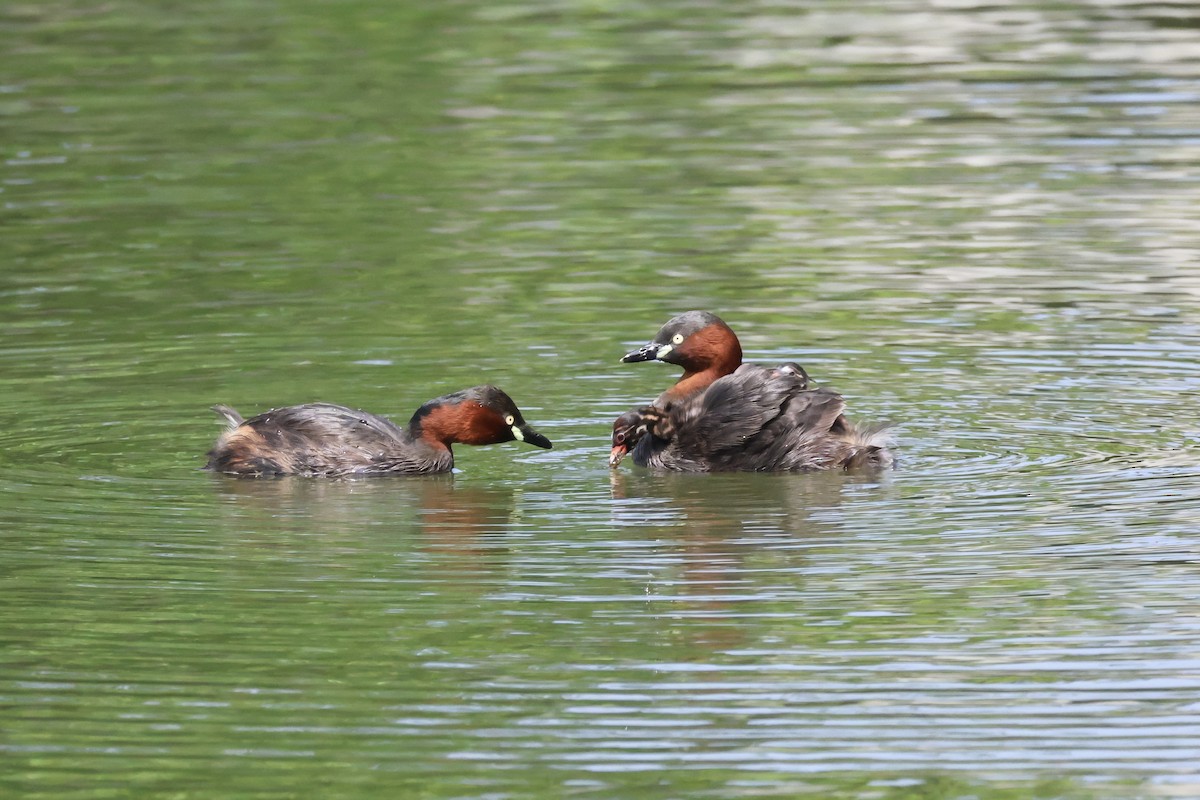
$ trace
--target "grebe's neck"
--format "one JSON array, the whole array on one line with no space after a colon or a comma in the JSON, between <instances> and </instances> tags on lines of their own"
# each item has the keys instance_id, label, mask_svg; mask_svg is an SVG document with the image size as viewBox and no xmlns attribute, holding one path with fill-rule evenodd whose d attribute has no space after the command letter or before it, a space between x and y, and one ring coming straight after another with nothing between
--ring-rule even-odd
<instances>
[{"instance_id":1,"label":"grebe's neck","mask_svg":"<svg viewBox=\"0 0 1200 800\"><path fill-rule=\"evenodd\" d=\"M711 325L692 335L681 350L686 358L679 360L685 371L677 383L660 396L659 406L664 399L676 402L701 393L717 380L736 371L742 363L742 351L738 338L728 326L722 323Z\"/></svg>"}]
</instances>

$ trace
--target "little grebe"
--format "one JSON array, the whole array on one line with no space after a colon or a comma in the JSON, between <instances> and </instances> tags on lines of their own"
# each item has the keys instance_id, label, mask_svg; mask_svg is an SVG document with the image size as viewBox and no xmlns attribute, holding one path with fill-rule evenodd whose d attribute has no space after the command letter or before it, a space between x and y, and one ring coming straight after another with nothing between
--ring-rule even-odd
<instances>
[{"instance_id":1,"label":"little grebe","mask_svg":"<svg viewBox=\"0 0 1200 800\"><path fill-rule=\"evenodd\" d=\"M886 445L888 438L884 427L858 428L843 417L845 402L839 394L827 389L809 388L807 374L797 365L790 363L771 368L748 364L712 383L709 389L663 408L654 406L624 413L614 422L609 466L615 468L630 451L636 464L658 469L687 472L754 471L807 471L891 466L893 458Z\"/></svg>"},{"instance_id":2,"label":"little grebe","mask_svg":"<svg viewBox=\"0 0 1200 800\"><path fill-rule=\"evenodd\" d=\"M685 372L675 384L660 395L652 406L621 415L614 424L610 465L616 467L631 450L636 464L680 471L794 471L892 465L883 427L860 429L843 416L844 400L835 392L810 386L808 374L797 364L790 362L771 368L742 364L742 350L737 336L725 322L711 312L689 311L668 320L651 342L623 356L622 362L658 360L683 366Z\"/></svg>"},{"instance_id":3,"label":"little grebe","mask_svg":"<svg viewBox=\"0 0 1200 800\"><path fill-rule=\"evenodd\" d=\"M530 427L511 398L496 386L484 385L448 394L425 403L414 414L405 429L386 419L335 404L315 403L275 409L245 420L231 407L220 405L212 407L227 419L231 428L221 435L209 453L206 469L247 476L299 475L314 476L365 475L448 472L453 466L452 444L484 445L518 440L549 450L552 442Z\"/></svg>"}]
</instances>

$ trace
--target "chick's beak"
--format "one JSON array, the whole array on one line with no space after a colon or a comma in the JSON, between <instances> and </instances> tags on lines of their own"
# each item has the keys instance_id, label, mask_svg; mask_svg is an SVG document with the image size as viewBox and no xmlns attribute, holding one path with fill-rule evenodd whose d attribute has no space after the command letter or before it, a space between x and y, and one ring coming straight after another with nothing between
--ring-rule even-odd
<instances>
[{"instance_id":1,"label":"chick's beak","mask_svg":"<svg viewBox=\"0 0 1200 800\"><path fill-rule=\"evenodd\" d=\"M628 453L628 449L623 443L612 447L609 460L610 468L616 469Z\"/></svg>"}]
</instances>

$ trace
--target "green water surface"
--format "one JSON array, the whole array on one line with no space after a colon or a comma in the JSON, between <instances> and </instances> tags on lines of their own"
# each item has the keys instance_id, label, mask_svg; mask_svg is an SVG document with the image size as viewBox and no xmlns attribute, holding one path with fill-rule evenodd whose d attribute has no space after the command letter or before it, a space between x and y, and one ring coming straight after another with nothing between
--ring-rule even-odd
<instances>
[{"instance_id":1,"label":"green water surface","mask_svg":"<svg viewBox=\"0 0 1200 800\"><path fill-rule=\"evenodd\" d=\"M409 2L218 0L206 4L50 1L0 7L0 795L25 798L986 798L1182 797L1200 793L1200 448L1196 412L1200 386L1200 10L1184 3L988 2ZM852 418L895 421L900 467L888 475L673 476L606 467L611 420L674 381L674 367L617 362L673 314L693 307L721 313L754 361L795 360L847 397ZM502 386L556 447L458 448L456 474L420 479L238 481L199 470L220 427L214 402L249 412L321 399L405 420L425 399L487 381Z\"/></svg>"}]
</instances>

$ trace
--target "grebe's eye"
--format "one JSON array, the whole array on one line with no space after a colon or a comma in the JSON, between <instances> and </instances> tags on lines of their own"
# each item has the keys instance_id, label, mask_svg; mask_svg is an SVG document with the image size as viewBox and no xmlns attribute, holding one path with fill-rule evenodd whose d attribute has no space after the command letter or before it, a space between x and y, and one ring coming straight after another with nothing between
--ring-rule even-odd
<instances>
[{"instance_id":1,"label":"grebe's eye","mask_svg":"<svg viewBox=\"0 0 1200 800\"><path fill-rule=\"evenodd\" d=\"M513 415L507 415L505 418L505 424L511 426L515 424L515 419Z\"/></svg>"},{"instance_id":2,"label":"grebe's eye","mask_svg":"<svg viewBox=\"0 0 1200 800\"><path fill-rule=\"evenodd\" d=\"M619 432L614 435L615 442L619 445L624 443L626 438L626 432Z\"/></svg>"},{"instance_id":3,"label":"grebe's eye","mask_svg":"<svg viewBox=\"0 0 1200 800\"><path fill-rule=\"evenodd\" d=\"M676 333L672 338L672 343L677 345L683 342L685 337L680 333Z\"/></svg>"}]
</instances>

